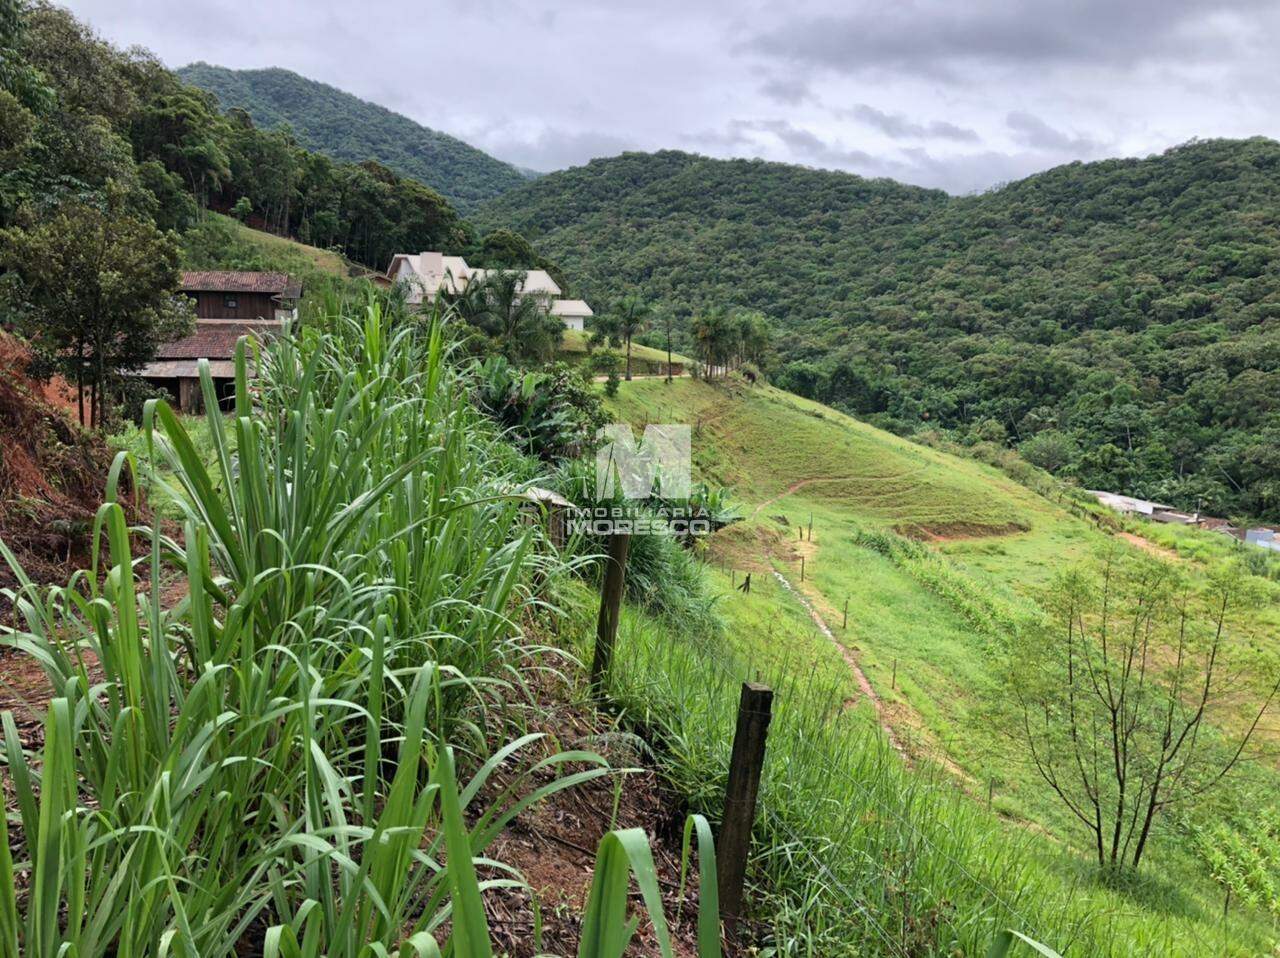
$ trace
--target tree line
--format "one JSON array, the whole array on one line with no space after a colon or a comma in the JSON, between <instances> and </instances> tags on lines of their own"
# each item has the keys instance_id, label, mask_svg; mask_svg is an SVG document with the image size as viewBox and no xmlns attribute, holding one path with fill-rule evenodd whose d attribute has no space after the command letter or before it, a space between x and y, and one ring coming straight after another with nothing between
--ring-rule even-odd
<instances>
[{"instance_id":1,"label":"tree line","mask_svg":"<svg viewBox=\"0 0 1280 958\"><path fill-rule=\"evenodd\" d=\"M146 50L114 48L65 10L43 0L0 0L0 324L23 333L35 347L37 375L59 373L80 388L83 421L106 419L103 397L131 387L126 375L149 362L160 343L183 334L193 319L184 299L173 296L179 284L180 235L199 227L208 210L230 211L250 225L320 247L336 249L358 264L381 271L396 251L434 249L465 254L480 265L549 265L516 234L502 229L481 237L436 191L372 161L345 164L302 148L287 129L259 130L244 110L220 111L214 96L182 82Z\"/></svg>"},{"instance_id":2,"label":"tree line","mask_svg":"<svg viewBox=\"0 0 1280 958\"><path fill-rule=\"evenodd\" d=\"M1158 156L1064 166L981 195L957 197L886 181L757 161L718 160L682 153L626 154L546 176L497 198L474 214L478 224L514 228L576 277L588 297L634 293L685 319L726 304L763 313L778 327L776 383L903 435L941 428L961 440L992 436L1069 480L1228 516L1238 513L1280 521L1280 144L1260 139L1192 142Z\"/></svg>"}]
</instances>

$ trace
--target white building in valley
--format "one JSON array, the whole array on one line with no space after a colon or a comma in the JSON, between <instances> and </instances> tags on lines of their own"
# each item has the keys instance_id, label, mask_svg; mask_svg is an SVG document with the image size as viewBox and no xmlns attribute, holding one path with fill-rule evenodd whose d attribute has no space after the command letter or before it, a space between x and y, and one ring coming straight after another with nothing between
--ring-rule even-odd
<instances>
[{"instance_id":1,"label":"white building in valley","mask_svg":"<svg viewBox=\"0 0 1280 958\"><path fill-rule=\"evenodd\" d=\"M386 276L392 283L402 283L406 286L408 302L415 305L431 301L439 293L459 293L472 283L483 281L489 273L499 271L470 267L462 257L446 255L440 252L425 251L415 254L395 254L388 268ZM525 269L520 291L522 296L535 296L545 300L549 314L560 317L566 328L580 330L585 329L585 320L594 314L587 303L580 299L563 299L561 288L544 269Z\"/></svg>"}]
</instances>

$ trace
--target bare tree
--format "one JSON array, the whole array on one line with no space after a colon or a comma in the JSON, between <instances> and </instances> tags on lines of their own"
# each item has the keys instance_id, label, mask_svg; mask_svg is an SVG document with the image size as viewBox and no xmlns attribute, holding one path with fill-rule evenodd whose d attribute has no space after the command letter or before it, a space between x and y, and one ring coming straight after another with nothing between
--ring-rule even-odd
<instances>
[{"instance_id":1,"label":"bare tree","mask_svg":"<svg viewBox=\"0 0 1280 958\"><path fill-rule=\"evenodd\" d=\"M1051 622L1021 650L1011 684L1020 714L1022 738L1038 773L1091 836L1099 866L1108 870L1139 867L1159 814L1173 804L1191 802L1219 783L1239 763L1280 686L1272 659L1239 637L1231 623L1258 601L1249 577L1233 569L1216 574L1208 585L1195 591L1171 566L1148 557L1108 554L1098 567L1079 567L1063 573L1051 587L1047 603ZM1234 725L1224 719L1244 711L1246 719ZM1224 717L1223 728L1215 726L1213 717Z\"/></svg>"}]
</instances>

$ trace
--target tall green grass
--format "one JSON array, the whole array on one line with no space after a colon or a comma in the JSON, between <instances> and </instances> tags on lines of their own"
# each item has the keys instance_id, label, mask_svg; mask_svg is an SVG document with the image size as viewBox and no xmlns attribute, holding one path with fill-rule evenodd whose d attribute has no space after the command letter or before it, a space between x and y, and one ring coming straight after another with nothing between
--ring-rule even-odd
<instances>
[{"instance_id":1,"label":"tall green grass","mask_svg":"<svg viewBox=\"0 0 1280 958\"><path fill-rule=\"evenodd\" d=\"M20 580L13 597L22 625L3 631L3 643L40 663L52 692L39 745L25 750L12 715L3 716L3 756L17 811L7 818L0 874L0 956L225 956L260 942L266 956L490 955L481 892L519 879L483 854L519 812L556 791L612 773L601 757L584 751L553 752L531 734L488 748L509 729L500 716L541 652L523 636L517 616L535 599L527 583L563 565L511 498L511 454L465 401L448 365L439 328L397 322L372 304L358 321L338 316L251 355L247 341L237 348L235 412L224 420L204 368L207 443L197 449L185 422L161 401L146 407L143 459L123 453L111 475L110 499L124 467L164 470L181 534L171 527L129 529L119 503L102 506L94 526L94 565L63 586L42 588L26 579L12 554L0 547ZM580 955L618 956L635 928L625 920L627 874L639 880L664 955L671 950L643 835L606 836L588 918L595 933ZM453 749L473 774L459 786ZM479 881L475 861L494 877Z\"/></svg>"},{"instance_id":2,"label":"tall green grass","mask_svg":"<svg viewBox=\"0 0 1280 958\"><path fill-rule=\"evenodd\" d=\"M909 769L862 713L842 702L843 688L829 687L785 659L777 666L736 659L723 642L705 641L634 612L625 616L612 670L612 692L630 721L657 740L665 771L695 810L716 817L723 790L741 680L752 678L773 684L775 695L750 876L755 883L758 916L768 929L767 955L980 955L1002 945L1015 955L1032 947L1005 933L1013 928L1070 956L1251 955L1268 946L1248 933L1224 942L1214 917L1171 904L1165 913L1152 912L1123 892L1102 886L1087 867L1049 839L1000 820L963 792L948 773L923 763Z\"/></svg>"}]
</instances>

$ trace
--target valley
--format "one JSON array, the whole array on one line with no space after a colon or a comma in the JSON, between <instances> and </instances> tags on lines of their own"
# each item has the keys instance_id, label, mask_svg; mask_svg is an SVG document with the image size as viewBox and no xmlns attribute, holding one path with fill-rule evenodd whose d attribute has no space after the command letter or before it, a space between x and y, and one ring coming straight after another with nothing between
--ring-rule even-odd
<instances>
[{"instance_id":1,"label":"valley","mask_svg":"<svg viewBox=\"0 0 1280 958\"><path fill-rule=\"evenodd\" d=\"M666 421L691 423L698 475L733 488L744 519L713 535L704 556L739 674L760 676L800 700L793 708L849 729L830 736L879 737L887 754L940 789L1015 848L1066 869L1047 888L1074 872L1069 848L1083 841L1076 822L1048 793L998 703L1007 697L1008 623L1022 623L1033 635L1045 587L1063 570L1107 549L1146 553L1094 506L1060 487L1047 499L987 465L905 442L836 412L767 387L691 382L624 384L610 409L633 426ZM1163 954L1196 954L1218 946L1215 913L1223 900L1189 839L1190 821L1164 822L1156 870L1176 878L1184 898L1176 920L1164 908L1147 912L1145 899L1166 901L1157 884L1123 893L1129 906L1067 878L1076 895L1100 895L1088 905L1099 912L1136 910L1126 940L1160 941ZM1280 771L1270 761L1236 779L1225 807L1276 787ZM1273 583L1259 622L1236 622L1263 641L1280 627L1280 592ZM1214 716L1226 726L1247 721L1248 707L1239 702ZM1198 577L1212 575L1219 561L1177 560ZM859 808L856 791L837 782L819 787ZM1245 936L1264 933L1248 921L1234 929ZM965 869L983 868L965 855ZM794 770L795 756L777 759ZM750 573L750 593L740 590Z\"/></svg>"},{"instance_id":2,"label":"valley","mask_svg":"<svg viewBox=\"0 0 1280 958\"><path fill-rule=\"evenodd\" d=\"M555 95L521 115L507 74L538 60L584 124L609 98L585 69L595 40L556 60L521 51L482 79L475 65L527 31L573 41L580 14L453 10L455 35L496 41L431 53L396 33L358 85L356 50L341 50L353 89L388 90L396 50L426 73L465 53L466 71L385 99L526 158L570 156L575 166L535 175L402 114L282 67L238 71L199 61L179 70L98 24L43 0L0 0L0 825L0 958L545 958L1131 958L1275 955L1280 935L1280 142L1263 136L1193 139L1139 156L1015 109L984 129L832 102L764 71L729 99L788 107L797 122L737 120L671 141L727 154L629 150L634 139L547 125ZM965 196L819 166L898 171L939 139L972 158L1004 156L1026 166L1017 178ZM179 59L257 56L248 17L216 25ZM820 114L881 138L885 157L824 143L803 124ZM332 43L322 3L304 29L264 31L273 56ZM765 141L817 165L732 157ZM734 59L758 67L766 47L735 40ZM144 24L162 30L190 15L176 8Z\"/></svg>"}]
</instances>

